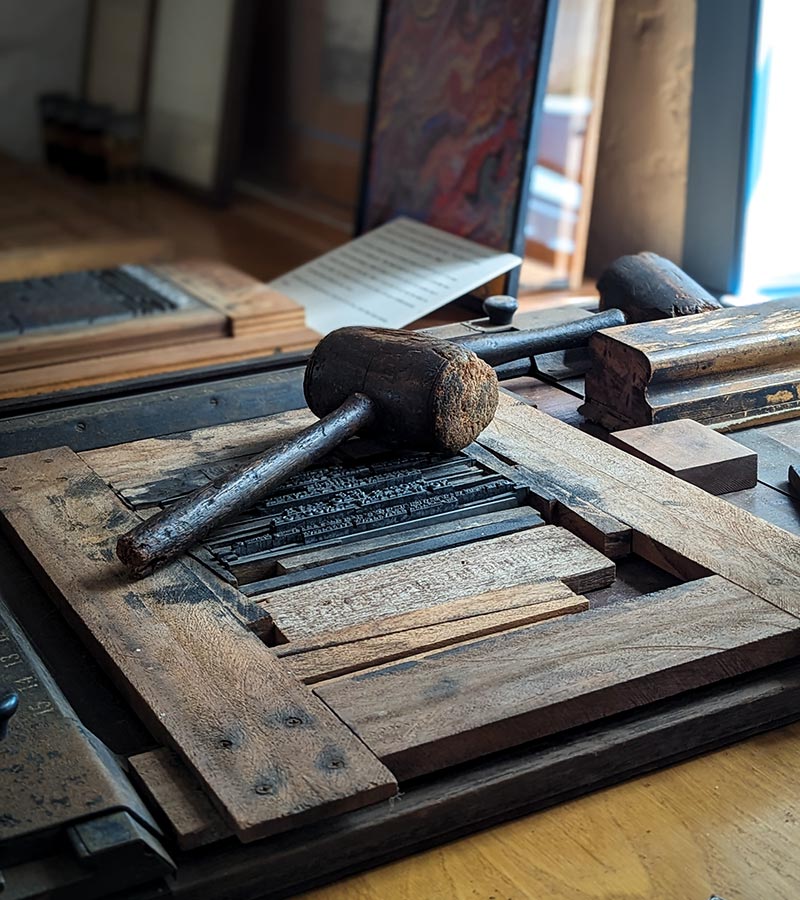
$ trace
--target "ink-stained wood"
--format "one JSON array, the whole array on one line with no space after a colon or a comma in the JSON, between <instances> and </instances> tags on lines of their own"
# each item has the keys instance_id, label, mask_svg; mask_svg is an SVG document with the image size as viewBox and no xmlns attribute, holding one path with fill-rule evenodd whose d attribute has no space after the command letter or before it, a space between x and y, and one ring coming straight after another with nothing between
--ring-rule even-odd
<instances>
[{"instance_id":1,"label":"ink-stained wood","mask_svg":"<svg viewBox=\"0 0 800 900\"><path fill-rule=\"evenodd\" d=\"M641 533L666 548L671 553L707 571L714 572L795 615L800 615L800 538L767 523L721 499L711 495L594 438L557 421L502 392L495 421L480 435L479 443L504 455L536 475L542 486L530 489L546 498L552 485L554 494L567 489L632 528L634 535Z\"/></svg>"},{"instance_id":2,"label":"ink-stained wood","mask_svg":"<svg viewBox=\"0 0 800 900\"><path fill-rule=\"evenodd\" d=\"M758 480L783 494L791 496L788 478L788 470L791 465L800 463L800 421L795 420L765 425L757 428L734 432L730 435L736 442L758 454Z\"/></svg>"},{"instance_id":3,"label":"ink-stained wood","mask_svg":"<svg viewBox=\"0 0 800 900\"><path fill-rule=\"evenodd\" d=\"M4 460L0 473L2 522L58 605L93 650L153 733L176 750L200 779L214 802L241 839L252 840L317 818L389 797L396 789L391 776L326 707L314 699L256 636L244 628L218 595L187 566L177 562L144 581L133 582L114 560L113 547L117 536L137 521L99 477L69 450L57 449Z\"/></svg>"},{"instance_id":4,"label":"ink-stained wood","mask_svg":"<svg viewBox=\"0 0 800 900\"><path fill-rule=\"evenodd\" d=\"M548 523L562 526L611 559L621 559L631 553L632 531L629 527L573 492L567 488L560 488L522 467L506 464L477 444L473 444L465 450L468 455L513 481L525 484L533 493L533 503Z\"/></svg>"},{"instance_id":5,"label":"ink-stained wood","mask_svg":"<svg viewBox=\"0 0 800 900\"><path fill-rule=\"evenodd\" d=\"M333 629L357 625L378 617L398 615L497 589L552 580L561 580L577 593L604 587L614 580L614 566L612 562L565 530L552 526L543 526L509 535L375 567L365 571L348 573L310 584L289 587L262 597L280 632L290 641L308 638Z\"/></svg>"},{"instance_id":6,"label":"ink-stained wood","mask_svg":"<svg viewBox=\"0 0 800 900\"><path fill-rule=\"evenodd\" d=\"M407 779L631 709L795 655L800 651L800 622L717 575L616 605L513 630L318 685L316 692L401 779Z\"/></svg>"},{"instance_id":7,"label":"ink-stained wood","mask_svg":"<svg viewBox=\"0 0 800 900\"><path fill-rule=\"evenodd\" d=\"M588 344L593 365L586 377L583 415L613 431L687 417L716 428L729 429L800 416L800 298L767 302L753 307L724 309L695 316L626 326L596 334Z\"/></svg>"},{"instance_id":8,"label":"ink-stained wood","mask_svg":"<svg viewBox=\"0 0 800 900\"><path fill-rule=\"evenodd\" d=\"M234 460L261 452L277 442L290 438L315 421L316 417L306 408L268 416L204 428L82 452L80 457L104 479L120 491L135 492L170 473L229 459L234 466Z\"/></svg>"},{"instance_id":9,"label":"ink-stained wood","mask_svg":"<svg viewBox=\"0 0 800 900\"><path fill-rule=\"evenodd\" d=\"M218 841L231 835L232 831L210 801L200 785L174 752L164 746L129 758L129 763L135 783L152 803L166 815L181 850L189 850Z\"/></svg>"},{"instance_id":10,"label":"ink-stained wood","mask_svg":"<svg viewBox=\"0 0 800 900\"><path fill-rule=\"evenodd\" d=\"M758 455L731 439L693 420L678 419L672 421L616 432L609 435L609 443L672 474L713 494L719 495L754 487L757 481Z\"/></svg>"},{"instance_id":11,"label":"ink-stained wood","mask_svg":"<svg viewBox=\"0 0 800 900\"><path fill-rule=\"evenodd\" d=\"M311 649L290 643L277 650L298 677L310 684L482 636L557 617L581 612L588 609L588 601L556 582L550 585L516 586L450 602L437 607L379 620L374 623L317 636L313 642L327 645ZM475 610L482 607L487 611L465 615L465 609ZM380 634L362 635L370 631L384 631Z\"/></svg>"}]
</instances>

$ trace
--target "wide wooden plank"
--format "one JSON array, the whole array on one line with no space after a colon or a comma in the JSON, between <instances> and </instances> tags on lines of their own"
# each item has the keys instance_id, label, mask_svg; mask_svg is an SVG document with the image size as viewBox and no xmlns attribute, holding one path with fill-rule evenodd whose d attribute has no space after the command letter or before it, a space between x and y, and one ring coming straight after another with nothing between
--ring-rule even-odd
<instances>
[{"instance_id":1,"label":"wide wooden plank","mask_svg":"<svg viewBox=\"0 0 800 900\"><path fill-rule=\"evenodd\" d=\"M611 559L620 559L630 554L632 535L630 527L609 515L587 500L565 487L559 487L550 480L544 480L531 471L505 463L477 443L473 443L464 452L481 463L516 483L523 483L532 490L534 504L548 523L562 526Z\"/></svg>"},{"instance_id":2,"label":"wide wooden plank","mask_svg":"<svg viewBox=\"0 0 800 900\"><path fill-rule=\"evenodd\" d=\"M305 639L332 629L357 625L379 617L395 615L510 586L560 580L579 593L603 587L613 582L615 568L612 562L566 530L552 526L543 526L509 535L379 566L363 571L344 574L314 583L285 588L264 598L267 607L281 633L289 640Z\"/></svg>"},{"instance_id":3,"label":"wide wooden plank","mask_svg":"<svg viewBox=\"0 0 800 900\"><path fill-rule=\"evenodd\" d=\"M753 487L757 480L758 455L730 438L716 432L710 428L690 419L678 419L672 421L615 432L609 435L609 443L715 495L719 495Z\"/></svg>"},{"instance_id":4,"label":"wide wooden plank","mask_svg":"<svg viewBox=\"0 0 800 900\"><path fill-rule=\"evenodd\" d=\"M402 780L580 725L793 656L800 652L800 622L716 575L619 604L598 608L580 615L524 627L335 680L317 687L317 692Z\"/></svg>"},{"instance_id":5,"label":"wide wooden plank","mask_svg":"<svg viewBox=\"0 0 800 900\"><path fill-rule=\"evenodd\" d=\"M360 624L318 633L304 640L300 639L275 647L277 655L283 657L393 634L413 629L466 619L499 611L555 601L575 600L577 594L560 581L550 581L539 584L518 584L452 600L392 616L376 617Z\"/></svg>"},{"instance_id":6,"label":"wide wooden plank","mask_svg":"<svg viewBox=\"0 0 800 900\"><path fill-rule=\"evenodd\" d=\"M480 435L479 442L490 449L494 448L537 476L545 494L550 484L557 491L568 490L693 563L718 574L795 615L800 615L800 538L770 524L726 502L541 413L503 393L494 422Z\"/></svg>"},{"instance_id":7,"label":"wide wooden plank","mask_svg":"<svg viewBox=\"0 0 800 900\"><path fill-rule=\"evenodd\" d=\"M459 620L400 631L395 633L325 648L287 657L287 662L293 673L307 684L312 684L346 674L491 634L569 614L579 613L588 609L588 601L583 597L576 596L571 599L550 601L500 610Z\"/></svg>"},{"instance_id":8,"label":"wide wooden plank","mask_svg":"<svg viewBox=\"0 0 800 900\"><path fill-rule=\"evenodd\" d=\"M114 558L116 537L138 521L98 476L71 451L62 448L4 460L0 472L0 512L7 532L30 561L42 582L156 736L176 750L198 776L214 802L241 839L250 840L390 796L396 788L390 774L323 704L319 703L258 638L239 623L222 598L188 566L179 561L136 583Z\"/></svg>"}]
</instances>

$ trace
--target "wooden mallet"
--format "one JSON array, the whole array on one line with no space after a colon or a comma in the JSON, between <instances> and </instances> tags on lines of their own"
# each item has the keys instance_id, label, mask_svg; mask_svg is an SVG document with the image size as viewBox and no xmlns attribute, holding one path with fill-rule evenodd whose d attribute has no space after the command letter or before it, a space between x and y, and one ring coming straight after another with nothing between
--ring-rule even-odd
<instances>
[{"instance_id":1,"label":"wooden mallet","mask_svg":"<svg viewBox=\"0 0 800 900\"><path fill-rule=\"evenodd\" d=\"M491 366L548 350L585 343L596 330L625 324L621 312L612 310L578 322L536 330L471 335L452 342L413 332L357 327L343 328L329 334L315 347L305 372L304 391L308 406L321 420L295 436L150 518L119 538L116 555L135 574L143 576L198 542L218 524L259 501L287 479L308 467L358 432L379 437L382 441L398 447L455 453L470 443L492 420L498 401L498 379Z\"/></svg>"}]
</instances>

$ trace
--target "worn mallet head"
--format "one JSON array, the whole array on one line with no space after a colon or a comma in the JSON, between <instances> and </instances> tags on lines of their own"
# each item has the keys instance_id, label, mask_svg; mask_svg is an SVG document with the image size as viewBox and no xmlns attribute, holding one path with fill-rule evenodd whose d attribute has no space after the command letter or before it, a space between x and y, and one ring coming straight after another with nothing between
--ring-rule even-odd
<instances>
[{"instance_id":1,"label":"worn mallet head","mask_svg":"<svg viewBox=\"0 0 800 900\"><path fill-rule=\"evenodd\" d=\"M721 308L721 304L697 282L672 262L652 252L648 251L619 257L601 275L596 284L600 295L599 310L621 309L629 323L644 322L696 314Z\"/></svg>"},{"instance_id":2,"label":"worn mallet head","mask_svg":"<svg viewBox=\"0 0 800 900\"><path fill-rule=\"evenodd\" d=\"M414 332L362 327L345 327L332 332L317 345L307 366L304 384L305 397L310 409L320 417L328 415L355 393L365 394L375 403L375 420L365 432L389 443L410 448L456 452L470 443L492 421L498 402L498 381L493 369L470 351L456 344Z\"/></svg>"}]
</instances>

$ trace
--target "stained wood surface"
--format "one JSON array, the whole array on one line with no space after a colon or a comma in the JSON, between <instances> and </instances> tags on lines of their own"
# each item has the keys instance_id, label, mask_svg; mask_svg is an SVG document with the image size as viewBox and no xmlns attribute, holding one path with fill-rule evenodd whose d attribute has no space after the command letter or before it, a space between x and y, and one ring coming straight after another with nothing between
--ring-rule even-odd
<instances>
[{"instance_id":1,"label":"stained wood surface","mask_svg":"<svg viewBox=\"0 0 800 900\"><path fill-rule=\"evenodd\" d=\"M317 420L306 408L238 422L213 426L86 451L80 454L81 458L105 480L113 484L117 490L133 491L141 489L173 472L178 472L191 467L217 462L222 459L238 459L261 452L276 443L291 437Z\"/></svg>"},{"instance_id":2,"label":"stained wood surface","mask_svg":"<svg viewBox=\"0 0 800 900\"><path fill-rule=\"evenodd\" d=\"M687 418L621 431L609 435L609 443L713 494L719 495L753 487L757 481L758 458L755 452L699 423Z\"/></svg>"},{"instance_id":3,"label":"stained wood surface","mask_svg":"<svg viewBox=\"0 0 800 900\"><path fill-rule=\"evenodd\" d=\"M584 415L611 430L647 425L679 418L689 418L720 428L736 428L800 415L800 297L741 308L724 309L695 316L632 325L599 333L589 343L593 366L586 377Z\"/></svg>"},{"instance_id":4,"label":"stained wood surface","mask_svg":"<svg viewBox=\"0 0 800 900\"><path fill-rule=\"evenodd\" d=\"M588 609L588 601L572 592L558 581L548 585L517 586L445 603L436 607L378 620L372 623L321 635L304 646L291 643L277 649L295 675L310 684L482 636Z\"/></svg>"},{"instance_id":5,"label":"stained wood surface","mask_svg":"<svg viewBox=\"0 0 800 900\"><path fill-rule=\"evenodd\" d=\"M758 598L716 575L619 604L505 632L321 684L315 691L402 780L593 721L796 655L800 649L800 625L796 618L764 603Z\"/></svg>"},{"instance_id":6,"label":"stained wood surface","mask_svg":"<svg viewBox=\"0 0 800 900\"><path fill-rule=\"evenodd\" d=\"M315 583L285 588L263 599L278 628L289 641L308 638L330 630L362 624L375 618L408 612L506 587L560 580L579 593L602 587L614 580L614 566L612 562L565 530L552 526L543 526L469 545L329 578Z\"/></svg>"},{"instance_id":7,"label":"stained wood surface","mask_svg":"<svg viewBox=\"0 0 800 900\"><path fill-rule=\"evenodd\" d=\"M728 503L651 466L607 444L555 420L503 393L496 417L478 441L489 448L495 447L559 491L568 489L632 528L633 532L646 535L672 553L705 570L717 573L784 610L800 616L800 539Z\"/></svg>"},{"instance_id":8,"label":"stained wood surface","mask_svg":"<svg viewBox=\"0 0 800 900\"><path fill-rule=\"evenodd\" d=\"M396 790L391 775L345 727L297 681L258 638L242 626L218 596L186 566L177 562L143 581L133 583L114 559L113 546L118 535L137 520L91 469L69 450L59 449L4 460L0 472L3 526L31 563L44 586L93 650L153 733L177 751L203 783L211 798L240 838L246 841L389 796Z\"/></svg>"}]
</instances>

